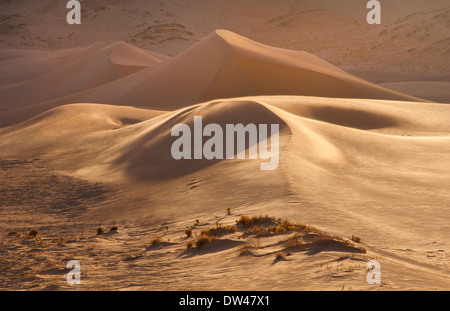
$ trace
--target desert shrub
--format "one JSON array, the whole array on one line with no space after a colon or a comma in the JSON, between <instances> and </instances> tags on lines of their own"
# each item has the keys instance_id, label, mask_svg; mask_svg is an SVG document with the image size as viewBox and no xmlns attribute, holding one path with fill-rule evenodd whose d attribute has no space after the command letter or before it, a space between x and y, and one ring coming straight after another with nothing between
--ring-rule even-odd
<instances>
[{"instance_id":1,"label":"desert shrub","mask_svg":"<svg viewBox=\"0 0 450 311\"><path fill-rule=\"evenodd\" d=\"M186 247L189 249L194 247L194 244L191 240L186 243Z\"/></svg>"},{"instance_id":2,"label":"desert shrub","mask_svg":"<svg viewBox=\"0 0 450 311\"><path fill-rule=\"evenodd\" d=\"M97 235L100 235L104 233L103 227L102 229L101 227L97 229Z\"/></svg>"},{"instance_id":3,"label":"desert shrub","mask_svg":"<svg viewBox=\"0 0 450 311\"><path fill-rule=\"evenodd\" d=\"M34 229L30 231L28 235L28 237L35 237L39 234L38 230Z\"/></svg>"},{"instance_id":4,"label":"desert shrub","mask_svg":"<svg viewBox=\"0 0 450 311\"><path fill-rule=\"evenodd\" d=\"M278 226L270 226L266 229L268 233L278 234L283 233L287 232L286 231L285 227L280 225Z\"/></svg>"},{"instance_id":5,"label":"desert shrub","mask_svg":"<svg viewBox=\"0 0 450 311\"><path fill-rule=\"evenodd\" d=\"M154 246L158 244L162 241L161 237L156 237L158 238L155 238L151 241L150 246Z\"/></svg>"},{"instance_id":6,"label":"desert shrub","mask_svg":"<svg viewBox=\"0 0 450 311\"><path fill-rule=\"evenodd\" d=\"M112 226L114 227L111 227L109 231L111 232L112 231L117 231L118 229L118 227L116 226Z\"/></svg>"},{"instance_id":7,"label":"desert shrub","mask_svg":"<svg viewBox=\"0 0 450 311\"><path fill-rule=\"evenodd\" d=\"M253 246L249 245L242 245L238 250L238 252L237 250L239 256L246 254L251 254L251 250L255 249L254 248Z\"/></svg>"},{"instance_id":8,"label":"desert shrub","mask_svg":"<svg viewBox=\"0 0 450 311\"><path fill-rule=\"evenodd\" d=\"M352 236L351 240L357 243L361 243L362 241L362 239L360 237L352 235Z\"/></svg>"},{"instance_id":9,"label":"desert shrub","mask_svg":"<svg viewBox=\"0 0 450 311\"><path fill-rule=\"evenodd\" d=\"M303 244L303 242L300 235L296 233L294 236L292 236L286 239L284 244L287 248L291 248L296 247Z\"/></svg>"},{"instance_id":10,"label":"desert shrub","mask_svg":"<svg viewBox=\"0 0 450 311\"><path fill-rule=\"evenodd\" d=\"M215 239L215 237L208 236L204 235L200 235L197 239L195 243L195 244L197 248L198 249L202 248L201 247Z\"/></svg>"},{"instance_id":11,"label":"desert shrub","mask_svg":"<svg viewBox=\"0 0 450 311\"><path fill-rule=\"evenodd\" d=\"M193 231L192 228L188 228L185 230L185 234L187 235L187 238L193 237L192 236Z\"/></svg>"},{"instance_id":12,"label":"desert shrub","mask_svg":"<svg viewBox=\"0 0 450 311\"><path fill-rule=\"evenodd\" d=\"M236 223L241 225L244 227L251 227L258 224L259 220L263 217L261 216L253 216L251 217L243 215L244 216L241 216L239 220L236 220Z\"/></svg>"}]
</instances>

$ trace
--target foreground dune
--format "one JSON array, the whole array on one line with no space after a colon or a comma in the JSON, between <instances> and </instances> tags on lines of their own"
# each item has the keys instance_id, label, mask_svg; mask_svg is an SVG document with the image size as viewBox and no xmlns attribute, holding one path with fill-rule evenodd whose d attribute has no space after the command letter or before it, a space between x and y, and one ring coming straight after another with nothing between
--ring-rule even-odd
<instances>
[{"instance_id":1,"label":"foreground dune","mask_svg":"<svg viewBox=\"0 0 450 311\"><path fill-rule=\"evenodd\" d=\"M107 289L278 290L311 289L449 289L448 249L450 245L448 177L450 173L450 106L426 101L379 87L349 74L311 54L269 47L225 31L217 31L173 59L144 51L122 43L54 52L1 52L1 66L15 68L2 75L1 95L8 99L1 103L0 132L1 183L2 213L5 223L0 232L5 259L2 264L1 288L26 289L70 289L64 279L66 258L77 257L84 268L82 289L98 289L99 283ZM193 127L196 116L202 116L204 124L279 124L279 164L277 170L260 170L261 159L195 160L176 160L171 156L172 129L179 122ZM382 284L373 286L366 282L366 263L374 258L382 263ZM220 232L202 247L186 247L205 231L214 229ZM239 225L241 215L266 215L252 227ZM61 82L67 68L59 66L69 57L74 59L68 65L74 80ZM114 226L120 229L96 235L94 230ZM25 236L33 228L39 229L39 236ZM195 232L190 238L185 231L188 226Z\"/></svg>"},{"instance_id":2,"label":"foreground dune","mask_svg":"<svg viewBox=\"0 0 450 311\"><path fill-rule=\"evenodd\" d=\"M369 253L357 258L358 273L343 273L345 282L297 284L301 288L320 288L339 289L342 285L365 289L363 262L375 258L384 261L389 275L385 289L424 289L423 282L431 280L434 288L449 288L444 276L449 271L445 267L448 229L447 192L448 155L450 148L448 106L442 104L350 99L335 99L290 96L286 97L250 97L209 102L166 113L144 109L93 104L75 104L55 108L27 121L0 131L2 158L19 158L23 155L71 176L107 185L108 200L94 196L88 203L81 199L80 214L72 219L88 219L92 233L96 224L120 224L131 231L132 224L144 224L152 230L144 235L164 236L172 242L160 248L182 253L184 242L176 242L188 220L193 223L196 218L202 218L206 226L215 224L208 215L221 215L230 207L236 215L268 214L313 224L330 233L348 237L361 236ZM259 160L193 160L174 161L170 155L171 127L180 122L192 125L194 115L202 115L207 121L223 124L236 120L245 124L280 123L280 167L273 171L260 171ZM210 256L219 256L217 267L211 266L207 271L213 271L236 256L236 248L245 244L219 244ZM320 256L310 262L315 262L309 273L313 273L320 261L333 261L333 255L355 257L345 250L333 252L326 246L323 252L332 256L330 260ZM136 239L126 252L138 252L146 238L130 231ZM243 288L226 286L219 279L193 288ZM255 271L250 279L256 282L252 288L264 288L263 276ZM286 262L273 274L284 279L284 269L295 267L295 256L293 264ZM76 242L106 250L100 239L94 237L91 242ZM255 261L251 255L236 267L240 269ZM195 284L191 277L180 277L179 284ZM163 234L163 224L168 224L174 233ZM48 229L44 240L60 233ZM122 237L107 238L106 243L120 242ZM152 256L146 251L130 261ZM143 281L137 288L155 288ZM91 271L99 271L87 256ZM259 239L262 244L272 245L271 240ZM434 261L421 262L431 254ZM402 275L409 275L412 279L405 282ZM127 277L118 275L125 285ZM73 228L72 235L81 234ZM288 289L281 285L271 288ZM129 236L124 241L133 242Z\"/></svg>"}]
</instances>

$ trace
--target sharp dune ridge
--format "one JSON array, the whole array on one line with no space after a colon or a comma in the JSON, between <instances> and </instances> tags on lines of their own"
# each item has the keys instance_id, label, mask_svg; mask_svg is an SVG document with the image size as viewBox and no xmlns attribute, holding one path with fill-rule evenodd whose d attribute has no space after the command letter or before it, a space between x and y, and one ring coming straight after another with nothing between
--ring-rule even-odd
<instances>
[{"instance_id":1,"label":"sharp dune ridge","mask_svg":"<svg viewBox=\"0 0 450 311\"><path fill-rule=\"evenodd\" d=\"M173 58L165 58L140 50L122 42L109 45L96 44L85 49L61 52L52 52L58 56L49 56L50 60L58 59L60 66L54 66L50 72L33 73L34 77L2 88L3 99L1 110L6 111L0 118L11 120L16 115L30 117L22 107L34 106L35 111L44 111L59 105L78 102L95 102L107 104L140 106L161 109L172 109L219 98L266 95L297 95L346 98L366 98L422 101L417 98L379 87L346 73L334 66L307 52L298 52L265 46L228 31L217 30L190 48ZM6 70L14 72L26 71L11 66L7 60L3 64ZM54 89L44 93L40 92L42 86L52 84ZM34 66L22 65L25 60L16 58L12 65L16 63L25 68ZM191 74L196 74L196 79L189 79ZM59 54L67 55L67 58L59 58ZM81 71L74 69L79 67L86 69ZM7 74L4 80L12 79ZM41 58L37 62L42 63Z\"/></svg>"},{"instance_id":2,"label":"sharp dune ridge","mask_svg":"<svg viewBox=\"0 0 450 311\"><path fill-rule=\"evenodd\" d=\"M99 43L85 48L78 48L52 52L30 51L19 56L8 58L8 51L0 51L3 55L1 65L3 74L0 78L0 91L2 95L2 110L15 109L84 91L122 78L142 69L157 64L167 57L139 49L123 42L116 42L112 44ZM42 92L42 88L52 86L47 92Z\"/></svg>"},{"instance_id":3,"label":"sharp dune ridge","mask_svg":"<svg viewBox=\"0 0 450 311\"><path fill-rule=\"evenodd\" d=\"M225 30L217 30L177 55L170 57L140 49L124 42L94 44L88 47L53 51L0 51L0 127L1 182L10 185L0 193L5 198L3 207L8 223L2 230L2 245L10 256L20 248L36 250L26 263L6 261L2 265L13 272L39 257L43 262L12 281L13 288L69 289L63 282L64 271L57 269L65 254L77 255L87 273L83 289L95 289L99 282L108 281L112 289L247 289L251 290L348 289L448 289L449 210L448 178L450 170L450 105L428 101L380 87L348 73L310 53L271 47ZM170 131L179 122L193 127L195 116L202 116L204 124L279 124L279 167L272 171L260 171L261 160L174 160L170 152L174 139ZM228 233L213 238L204 248L189 248L185 246L197 236L186 237L186 227L201 236L201 231L228 225ZM382 261L382 285L372 287L366 281L366 262L372 259ZM276 216L255 226L244 230L239 226L239 216L268 214ZM41 234L33 238L10 234L13 230L23 232L35 226ZM108 280L98 260L115 266L114 277ZM120 229L95 236L95 228L115 225ZM291 220L297 225L279 220L275 217ZM9 271L1 277L12 279ZM292 271L299 271L294 281ZM145 279L152 274L152 283Z\"/></svg>"}]
</instances>

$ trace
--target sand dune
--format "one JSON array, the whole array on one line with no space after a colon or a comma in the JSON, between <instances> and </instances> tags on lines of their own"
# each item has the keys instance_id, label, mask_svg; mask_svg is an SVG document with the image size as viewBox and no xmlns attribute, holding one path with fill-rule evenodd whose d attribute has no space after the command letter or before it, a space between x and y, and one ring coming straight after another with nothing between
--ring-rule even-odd
<instances>
[{"instance_id":1,"label":"sand dune","mask_svg":"<svg viewBox=\"0 0 450 311\"><path fill-rule=\"evenodd\" d=\"M84 264L83 289L94 289L108 281L112 289L219 289L250 290L273 289L448 289L449 210L448 177L450 173L450 105L425 101L372 84L347 73L311 53L270 47L224 30L218 30L174 57L167 57L139 49L122 42L58 51L0 51L1 77L0 147L1 183L2 209L6 224L0 231L7 259L1 262L0 286L6 288L10 279L14 288L69 289L64 280L65 270L58 265L68 256L75 256ZM267 171L260 170L261 159L176 160L171 156L172 127L182 122L192 128L196 116L202 116L205 124L278 124L280 157L278 169ZM366 283L366 264L371 258L382 262L383 284L375 287ZM266 215L247 227L240 220L243 215ZM120 229L95 236L95 228L118 225ZM188 247L188 242L199 243L195 236L208 236L205 247ZM23 237L32 227L40 229L39 237ZM104 273L105 265L115 267L114 272ZM191 228L195 234L187 238L186 228ZM298 271L298 277L292 278L292 271Z\"/></svg>"},{"instance_id":2,"label":"sand dune","mask_svg":"<svg viewBox=\"0 0 450 311\"><path fill-rule=\"evenodd\" d=\"M142 69L158 63L168 58L133 47L121 41L110 45L102 44L96 44L86 48L71 49L53 52L31 51L16 53L7 50L0 52L2 74L0 80L2 99L1 110L15 109L32 104L46 101L96 87L124 77Z\"/></svg>"},{"instance_id":3,"label":"sand dune","mask_svg":"<svg viewBox=\"0 0 450 311\"><path fill-rule=\"evenodd\" d=\"M448 234L447 187L448 155L450 151L449 106L441 104L352 99L336 99L294 96L259 96L207 102L170 112L93 104L77 104L58 107L22 123L0 130L2 157L12 158L24 154L68 175L124 189L125 198L105 204L97 201L83 212L94 223L144 223L149 227L168 222L175 235L167 235L172 242L160 245L161 249L171 249L177 254L181 247L175 236L183 233L185 221L208 215L221 215L230 205L236 214L269 214L312 223L331 233L349 237L354 234L362 237L370 252L359 259L363 262L374 256L383 260L390 275L388 288L423 288L423 281L430 277L437 288L445 288L445 282L438 274L446 273L443 264L445 257L423 266L420 262L420 254L449 248L448 241L442 237ZM201 115L210 122L277 123L282 125L280 141L281 158L278 170L265 173L259 169L259 160L174 161L170 155L170 127L179 122L192 124L194 115ZM256 261L257 248L243 244L246 240L224 237L200 251L183 252L183 258L199 259L205 255L233 258L238 247L248 247L252 255L239 258L241 267ZM314 246L313 254L353 254L352 250L340 247L333 251L334 243ZM404 283L395 277L391 269L409 276L411 266L416 273L414 281ZM336 283L321 284L322 288L336 288ZM230 288L221 281L216 280L210 284ZM148 258L142 254L130 261ZM407 268L401 266L404 260L410 260ZM127 251L140 250L140 245L136 245ZM414 250L409 256L405 255L406 248ZM96 248L112 247L96 243ZM312 262L326 259L319 255ZM286 268L296 265L288 260ZM260 241L271 246L270 239ZM254 281L260 276L255 270ZM347 278L350 284L360 284Z\"/></svg>"},{"instance_id":4,"label":"sand dune","mask_svg":"<svg viewBox=\"0 0 450 311\"><path fill-rule=\"evenodd\" d=\"M0 48L62 49L91 45L96 42L106 40L110 42L120 40L149 50L175 56L216 29L227 29L262 43L287 49L308 51L352 73L368 71L374 74L388 72L399 76L412 75L428 81L438 75L448 80L449 65L447 64L449 3L445 0L414 1L394 0L383 3L383 23L375 28L366 24L366 3L358 0L347 0L336 3L328 1L297 1L287 0L271 1L253 0L241 1L199 0L188 4L179 0L169 2L157 1L130 1L125 4L118 1L98 0L93 3L83 3L83 23L76 28L61 22L67 13L65 3L52 0L43 0L38 3L23 1L19 3L6 1L0 4L3 17L2 33L4 37L0 39Z\"/></svg>"},{"instance_id":5,"label":"sand dune","mask_svg":"<svg viewBox=\"0 0 450 311\"><path fill-rule=\"evenodd\" d=\"M40 72L36 78L24 77L25 81L11 85L4 85L1 90L4 98L1 108L8 112L0 114L0 121L4 125L20 121L35 114L63 104L82 102L93 102L106 104L139 106L162 109L178 108L213 99L263 95L296 95L350 98L362 98L408 100L421 100L414 97L379 87L348 74L336 67L307 52L298 52L265 46L230 32L220 30L213 33L176 57L162 61L156 56L120 42L101 48L97 45L81 50L83 54L67 64L65 59L61 59L58 68L54 69L52 63L48 72ZM5 61L5 71L22 72L33 66L25 63L19 57L18 61L24 68L13 68ZM71 50L63 52L73 59ZM52 59L57 58L62 52L56 52ZM50 89L45 92L41 92L44 85ZM4 79L13 79L8 75ZM196 79L190 77L195 73Z\"/></svg>"}]
</instances>

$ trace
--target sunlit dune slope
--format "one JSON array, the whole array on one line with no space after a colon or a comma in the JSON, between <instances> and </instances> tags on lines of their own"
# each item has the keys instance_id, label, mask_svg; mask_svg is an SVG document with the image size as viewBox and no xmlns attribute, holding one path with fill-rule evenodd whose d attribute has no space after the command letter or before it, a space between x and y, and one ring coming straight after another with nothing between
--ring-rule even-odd
<instances>
[{"instance_id":1,"label":"sunlit dune slope","mask_svg":"<svg viewBox=\"0 0 450 311\"><path fill-rule=\"evenodd\" d=\"M218 30L174 58L164 58L122 43L116 43L108 46L96 45L83 49L54 52L31 52L25 53L43 58L42 61L31 60L22 61L21 57L3 61L4 68L18 75L13 80L11 74L4 75L1 91L4 100L1 105L0 124L6 125L18 122L49 109L64 104L80 102L91 102L116 105L139 106L162 109L175 109L198 103L215 99L267 95L295 95L340 98L363 98L419 101L420 99L385 89L348 74L336 67L309 53L281 49L263 45L228 31ZM5 51L4 58L12 57Z\"/></svg>"}]
</instances>

